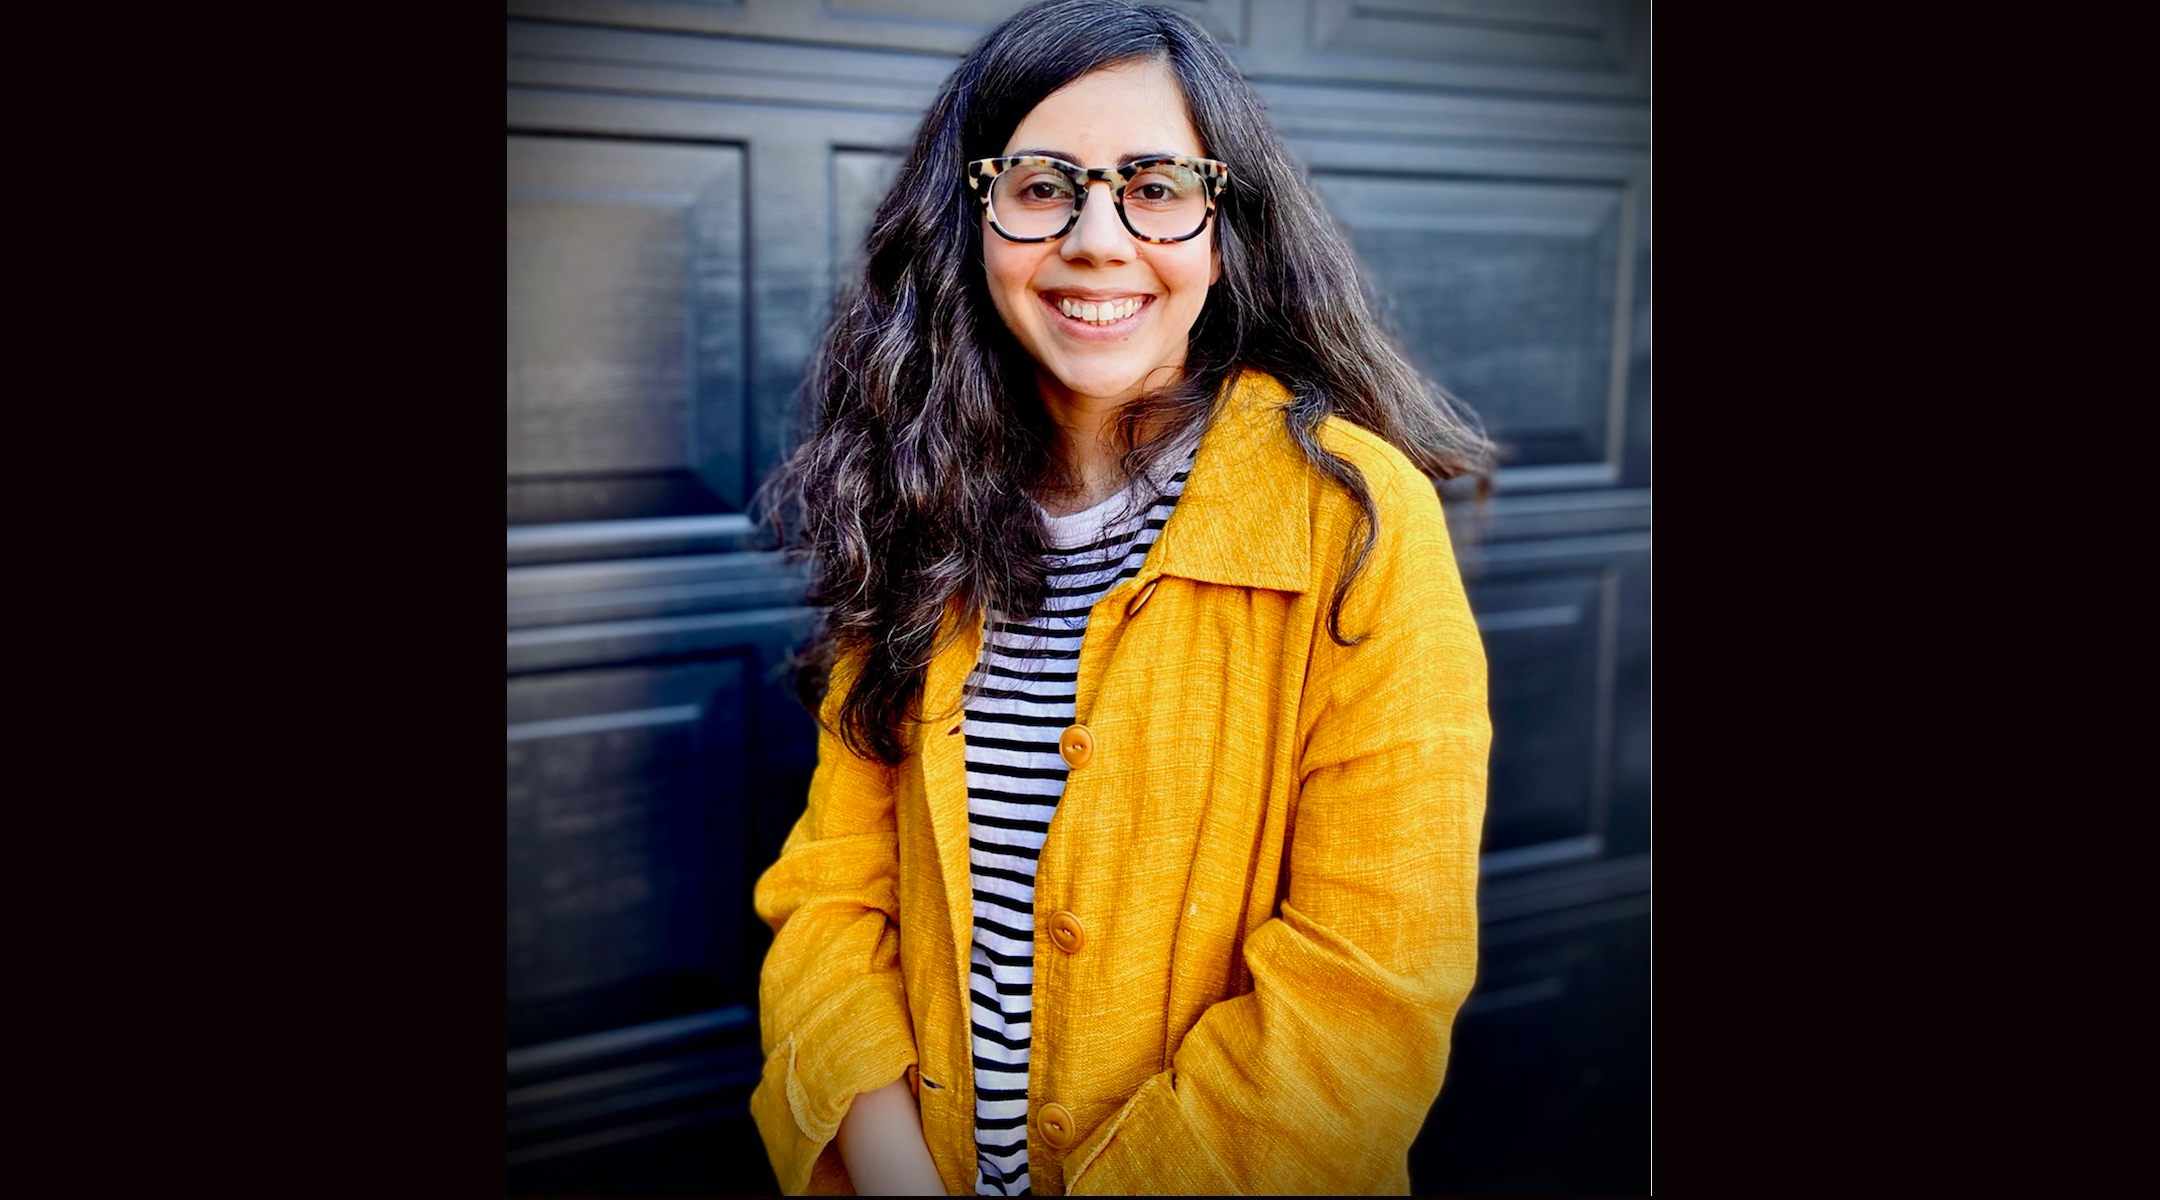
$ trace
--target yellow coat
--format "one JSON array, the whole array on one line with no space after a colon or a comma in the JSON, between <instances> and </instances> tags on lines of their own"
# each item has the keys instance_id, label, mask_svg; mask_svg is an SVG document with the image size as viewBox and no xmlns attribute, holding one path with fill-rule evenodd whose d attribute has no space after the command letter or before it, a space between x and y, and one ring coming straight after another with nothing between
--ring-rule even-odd
<instances>
[{"instance_id":1,"label":"yellow coat","mask_svg":"<svg viewBox=\"0 0 2160 1200\"><path fill-rule=\"evenodd\" d=\"M1093 735L1093 757L1071 772L1038 863L1027 1162L1036 1194L1407 1192L1406 1153L1442 1083L1453 1017L1473 982L1477 925L1474 900L1489 739L1484 659L1432 483L1382 438L1334 419L1322 442L1363 470L1380 513L1379 540L1342 613L1349 649L1330 640L1324 622L1357 506L1304 461L1275 410L1290 397L1271 376L1247 372L1203 439L1183 494L1140 571L1093 606L1078 665L1076 719ZM905 1076L916 1086L925 1139L949 1193L969 1193L976 1172L968 976L972 913L961 689L980 652L979 621L932 660L911 755L896 770L852 756L826 731L804 815L755 891L756 909L778 932L761 974L760 1011L767 1068L750 1104L783 1189L790 1193L852 1190L831 1140L853 1097ZM823 712L828 731L848 674L843 665ZM1051 938L1059 924L1083 937L1070 951Z\"/></svg>"}]
</instances>

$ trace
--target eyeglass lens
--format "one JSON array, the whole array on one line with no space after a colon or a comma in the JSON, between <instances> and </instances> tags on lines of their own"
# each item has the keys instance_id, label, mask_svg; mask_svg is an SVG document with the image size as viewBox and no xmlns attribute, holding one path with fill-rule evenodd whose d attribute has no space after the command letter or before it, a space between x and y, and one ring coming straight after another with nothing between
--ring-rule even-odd
<instances>
[{"instance_id":1,"label":"eyeglass lens","mask_svg":"<svg viewBox=\"0 0 2160 1200\"><path fill-rule=\"evenodd\" d=\"M1196 233L1206 218L1206 198L1201 175L1182 165L1165 163L1148 166L1129 181L1123 196L1124 215L1132 230L1144 237L1174 239ZM1072 178L1056 168L1038 164L1019 164L1000 173L994 180L991 197L992 215L1000 227L1018 237L1046 237L1060 233L1068 223L1075 206L1075 190Z\"/></svg>"}]
</instances>

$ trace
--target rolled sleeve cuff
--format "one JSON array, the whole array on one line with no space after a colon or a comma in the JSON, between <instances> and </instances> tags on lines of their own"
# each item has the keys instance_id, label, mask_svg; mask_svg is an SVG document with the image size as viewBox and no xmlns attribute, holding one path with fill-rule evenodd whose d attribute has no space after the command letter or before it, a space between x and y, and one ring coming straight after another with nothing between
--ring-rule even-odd
<instances>
[{"instance_id":1,"label":"rolled sleeve cuff","mask_svg":"<svg viewBox=\"0 0 2160 1200\"><path fill-rule=\"evenodd\" d=\"M867 976L831 998L769 1051L762 1081L752 1097L751 1108L784 1194L844 1194L852 1191L832 1140L855 1097L898 1080L919 1061L898 973Z\"/></svg>"}]
</instances>

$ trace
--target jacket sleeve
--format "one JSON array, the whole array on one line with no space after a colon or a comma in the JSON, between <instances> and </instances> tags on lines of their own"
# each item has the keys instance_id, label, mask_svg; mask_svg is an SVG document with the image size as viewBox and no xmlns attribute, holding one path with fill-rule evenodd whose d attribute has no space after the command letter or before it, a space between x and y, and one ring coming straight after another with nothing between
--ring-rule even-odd
<instances>
[{"instance_id":1,"label":"jacket sleeve","mask_svg":"<svg viewBox=\"0 0 2160 1200\"><path fill-rule=\"evenodd\" d=\"M755 908L777 933L760 972L759 1009L766 1066L750 1105L782 1190L788 1194L853 1192L832 1138L855 1096L900 1079L918 1060L900 972L897 844L892 770L856 756L831 732L844 682L838 669L822 716L818 758L805 809L774 864L761 876L754 893Z\"/></svg>"},{"instance_id":2,"label":"jacket sleeve","mask_svg":"<svg viewBox=\"0 0 2160 1200\"><path fill-rule=\"evenodd\" d=\"M1068 1190L1077 1193L1346 1193L1405 1188L1407 1154L1443 1081L1454 1015L1473 984L1476 959L1476 881L1490 735L1483 649L1463 592L1436 495L1421 475L1368 471L1381 519L1375 552L1343 607L1344 636L1369 635L1356 647L1337 647L1323 629L1317 634L1299 721L1302 755L1285 864L1286 885L1273 917L1250 933L1242 950L1252 990L1209 1008L1175 1050L1171 1064L1075 1149L1067 1175Z\"/></svg>"}]
</instances>

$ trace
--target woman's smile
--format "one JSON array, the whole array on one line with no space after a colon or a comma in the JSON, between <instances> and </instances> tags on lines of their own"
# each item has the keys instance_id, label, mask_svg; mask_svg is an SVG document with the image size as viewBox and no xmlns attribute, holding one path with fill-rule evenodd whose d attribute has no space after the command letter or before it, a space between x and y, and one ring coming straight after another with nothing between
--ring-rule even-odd
<instances>
[{"instance_id":1,"label":"woman's smile","mask_svg":"<svg viewBox=\"0 0 2160 1200\"><path fill-rule=\"evenodd\" d=\"M1054 326L1064 336L1085 342L1117 341L1133 334L1147 315L1154 296L1145 294L1107 293L1095 290L1037 292L1044 303L1055 309L1061 318Z\"/></svg>"}]
</instances>

